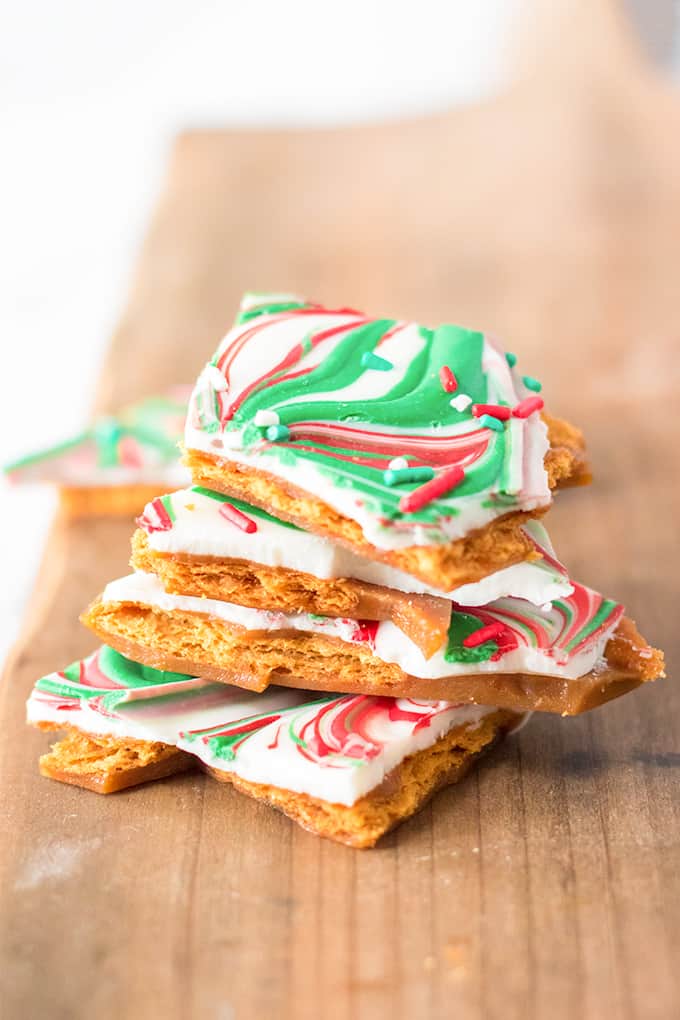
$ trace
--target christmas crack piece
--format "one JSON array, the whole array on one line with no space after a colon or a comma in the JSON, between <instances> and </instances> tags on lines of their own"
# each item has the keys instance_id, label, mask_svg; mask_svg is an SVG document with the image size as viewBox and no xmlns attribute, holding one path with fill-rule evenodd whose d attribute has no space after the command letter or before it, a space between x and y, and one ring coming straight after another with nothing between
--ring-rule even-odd
<instances>
[{"instance_id":1,"label":"christmas crack piece","mask_svg":"<svg viewBox=\"0 0 680 1020\"><path fill-rule=\"evenodd\" d=\"M116 415L99 417L88 429L71 439L7 465L4 470L10 481L17 484L49 483L59 486L61 503L71 516L114 515L132 515L162 490L186 483L188 473L180 461L179 443L182 436L190 387L177 386L162 395L151 397L121 409Z\"/></svg>"},{"instance_id":2,"label":"christmas crack piece","mask_svg":"<svg viewBox=\"0 0 680 1020\"><path fill-rule=\"evenodd\" d=\"M510 594L542 605L573 590L563 567L555 559L546 532L538 522L528 521L523 530L534 547L535 560L519 563L447 594L384 564L360 557L328 539L308 533L242 501L195 487L153 500L138 519L139 529L133 537L132 565L139 570L158 575L166 592L232 602L252 608L371 620L390 620L408 635L429 658L445 641L451 616L451 599L467 605L480 604Z\"/></svg>"},{"instance_id":3,"label":"christmas crack piece","mask_svg":"<svg viewBox=\"0 0 680 1020\"><path fill-rule=\"evenodd\" d=\"M413 697L492 705L519 711L547 711L577 715L663 674L663 655L648 645L626 617L622 606L575 582L569 594L541 607L511 596L478 607L453 604L445 643L427 658L419 646L391 620L371 621L269 611L201 597L169 594L155 575L138 572L108 585L103 594L81 618L102 640L135 659L158 668L178 670L261 692L270 684L331 691Z\"/></svg>"},{"instance_id":4,"label":"christmas crack piece","mask_svg":"<svg viewBox=\"0 0 680 1020\"><path fill-rule=\"evenodd\" d=\"M287 296L245 296L238 319L197 382L190 404L185 436L185 460L197 485L246 501L317 534L338 540L359 555L383 562L446 591L532 556L532 547L520 525L549 508L554 487L588 480L582 435L571 426L544 415L540 383L519 371L497 344L480 333L447 324L434 329L389 319L373 320L351 309L331 310Z\"/></svg>"},{"instance_id":5,"label":"christmas crack piece","mask_svg":"<svg viewBox=\"0 0 680 1020\"><path fill-rule=\"evenodd\" d=\"M196 677L148 669L104 646L90 657L38 681L27 705L28 722L43 728L69 731L40 762L43 775L105 794L198 765L236 789L279 809L311 832L357 847L372 847L382 835L418 811L439 789L461 779L477 757L522 721L520 715L491 708L368 696L315 696L307 692L272 689L263 695L252 695Z\"/></svg>"}]
</instances>

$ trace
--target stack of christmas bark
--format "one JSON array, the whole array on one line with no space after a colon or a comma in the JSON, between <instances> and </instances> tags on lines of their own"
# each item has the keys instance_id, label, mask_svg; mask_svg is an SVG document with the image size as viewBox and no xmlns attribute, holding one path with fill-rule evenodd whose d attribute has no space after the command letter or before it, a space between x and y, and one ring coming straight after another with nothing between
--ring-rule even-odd
<instances>
[{"instance_id":1,"label":"stack of christmas bark","mask_svg":"<svg viewBox=\"0 0 680 1020\"><path fill-rule=\"evenodd\" d=\"M68 735L40 760L43 774L105 793L200 764L214 776L277 807L309 829L356 846L368 846L415 811L443 786L459 779L477 757L534 711L579 714L663 674L663 656L644 641L621 605L570 579L539 520L551 506L553 489L590 480L581 433L545 412L540 382L518 370L515 357L483 334L447 324L432 330L409 322L370 318L349 308L329 309L286 295L246 295L238 319L197 381L188 411L184 455L195 485L149 502L133 538L132 574L110 583L82 619L106 644L88 659L39 681L29 701L29 721L43 727L68 726Z\"/></svg>"}]
</instances>

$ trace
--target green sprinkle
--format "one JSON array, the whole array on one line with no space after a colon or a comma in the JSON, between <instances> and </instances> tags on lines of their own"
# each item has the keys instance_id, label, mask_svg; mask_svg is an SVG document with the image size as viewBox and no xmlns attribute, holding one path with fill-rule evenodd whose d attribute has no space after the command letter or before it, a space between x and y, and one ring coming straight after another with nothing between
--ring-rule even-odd
<instances>
[{"instance_id":1,"label":"green sprinkle","mask_svg":"<svg viewBox=\"0 0 680 1020\"><path fill-rule=\"evenodd\" d=\"M422 467L399 469L389 469L384 472L383 479L385 484L390 487L411 482L419 483L428 481L434 478L435 472L431 467L424 466Z\"/></svg>"},{"instance_id":2,"label":"green sprinkle","mask_svg":"<svg viewBox=\"0 0 680 1020\"><path fill-rule=\"evenodd\" d=\"M381 357L370 351L362 353L361 360L361 364L363 368L381 371L389 371L395 366L389 361Z\"/></svg>"},{"instance_id":3,"label":"green sprinkle","mask_svg":"<svg viewBox=\"0 0 680 1020\"><path fill-rule=\"evenodd\" d=\"M290 436L290 431L287 426L279 424L280 425L273 425L266 428L266 435L267 439L272 442L289 440Z\"/></svg>"},{"instance_id":4,"label":"green sprinkle","mask_svg":"<svg viewBox=\"0 0 680 1020\"><path fill-rule=\"evenodd\" d=\"M479 419L480 425L491 429L498 432L504 432L504 424L498 419L488 414L484 414Z\"/></svg>"},{"instance_id":5,"label":"green sprinkle","mask_svg":"<svg viewBox=\"0 0 680 1020\"><path fill-rule=\"evenodd\" d=\"M506 352L505 357L508 364L511 369L516 365L517 361L517 357L514 353L510 352Z\"/></svg>"},{"instance_id":6,"label":"green sprinkle","mask_svg":"<svg viewBox=\"0 0 680 1020\"><path fill-rule=\"evenodd\" d=\"M494 641L488 641L481 645L473 647L466 647L463 642L470 634L479 629L479 619L472 615L453 609L449 626L447 645L443 655L447 662L456 663L471 663L487 661L497 654L499 645Z\"/></svg>"},{"instance_id":7,"label":"green sprinkle","mask_svg":"<svg viewBox=\"0 0 680 1020\"><path fill-rule=\"evenodd\" d=\"M536 392L540 392L542 388L542 384L536 379L530 376L526 375L522 377L523 384L530 390Z\"/></svg>"}]
</instances>

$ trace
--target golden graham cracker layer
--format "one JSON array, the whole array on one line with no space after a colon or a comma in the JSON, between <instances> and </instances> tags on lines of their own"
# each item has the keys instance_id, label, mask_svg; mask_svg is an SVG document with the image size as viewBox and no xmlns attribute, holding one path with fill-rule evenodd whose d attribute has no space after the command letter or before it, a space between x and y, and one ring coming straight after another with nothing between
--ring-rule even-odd
<instances>
[{"instance_id":1,"label":"golden graham cracker layer","mask_svg":"<svg viewBox=\"0 0 680 1020\"><path fill-rule=\"evenodd\" d=\"M41 756L39 763L40 771L43 776L103 794L114 792L149 781L163 778L196 767L196 758L172 746L162 743L110 736L90 735L71 729L65 737L51 748L50 752ZM43 724L39 728L52 729L57 727Z\"/></svg>"},{"instance_id":2,"label":"golden graham cracker layer","mask_svg":"<svg viewBox=\"0 0 680 1020\"><path fill-rule=\"evenodd\" d=\"M549 484L552 489L588 485L592 480L592 471L588 459L585 438L580 429L565 420L553 417L544 411L541 416L547 427L550 446L544 462L548 474Z\"/></svg>"},{"instance_id":3,"label":"golden graham cracker layer","mask_svg":"<svg viewBox=\"0 0 680 1020\"><path fill-rule=\"evenodd\" d=\"M456 727L430 747L408 757L388 775L383 783L351 806L340 805L277 787L249 782L237 776L210 768L208 772L220 781L232 784L237 790L278 809L310 832L358 848L372 848L380 837L422 808L436 792L462 778L477 758L520 720L513 713L498 711L484 718L479 726ZM70 730L66 737L53 746L51 752L40 759L40 771L45 776L101 793L111 793L170 774L167 770L174 754L175 772L200 764L194 757L162 744L111 737L101 737Z\"/></svg>"},{"instance_id":4,"label":"golden graham cracker layer","mask_svg":"<svg viewBox=\"0 0 680 1020\"><path fill-rule=\"evenodd\" d=\"M520 527L523 521L541 516L548 508L508 514L456 541L444 545L416 546L391 550L380 549L367 541L359 524L343 515L312 495L264 471L193 450L185 450L184 461L191 471L194 484L242 499L302 528L340 542L359 555L383 562L412 575L443 591L449 591L463 584L471 583L507 566L533 557L533 546ZM571 484L584 484L590 479L583 436L574 426L546 415L551 447L546 455L545 464L551 488Z\"/></svg>"},{"instance_id":5,"label":"golden graham cracker layer","mask_svg":"<svg viewBox=\"0 0 680 1020\"><path fill-rule=\"evenodd\" d=\"M80 618L100 639L128 657L160 669L181 672L262 692L269 684L340 693L363 693L491 705L520 712L545 711L571 715L586 711L663 675L663 654L647 645L631 620L623 619L605 651L607 665L573 681L531 674L489 673L426 680L404 673L398 665L381 661L363 644L346 642L325 635L298 631L254 631L202 614L174 610L170 612L137 603L95 601Z\"/></svg>"},{"instance_id":6,"label":"golden graham cracker layer","mask_svg":"<svg viewBox=\"0 0 680 1020\"><path fill-rule=\"evenodd\" d=\"M272 567L245 560L157 552L149 546L146 533L140 529L133 534L131 564L135 569L157 574L166 592L224 601L253 608L288 613L309 613L332 617L373 620L390 620L416 644L428 659L446 640L451 613L451 601L439 597L409 594L350 578L322 580L311 574L280 567Z\"/></svg>"}]
</instances>

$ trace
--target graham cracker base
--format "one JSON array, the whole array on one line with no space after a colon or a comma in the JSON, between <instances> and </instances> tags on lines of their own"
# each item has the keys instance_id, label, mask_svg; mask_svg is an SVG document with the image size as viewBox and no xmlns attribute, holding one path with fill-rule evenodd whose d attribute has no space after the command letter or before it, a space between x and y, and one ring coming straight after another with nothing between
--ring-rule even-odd
<instances>
[{"instance_id":1,"label":"graham cracker base","mask_svg":"<svg viewBox=\"0 0 680 1020\"><path fill-rule=\"evenodd\" d=\"M126 788L150 781L164 778L197 767L195 758L171 745L111 736L93 735L70 729L68 734L39 759L40 772L45 777L102 794L114 793ZM42 724L39 729L52 729L57 727Z\"/></svg>"},{"instance_id":2,"label":"graham cracker base","mask_svg":"<svg viewBox=\"0 0 680 1020\"><path fill-rule=\"evenodd\" d=\"M587 485L592 482L592 470L588 460L585 439L582 431L565 420L553 417L544 411L541 416L547 427L550 449L546 455L545 464L551 488L563 488Z\"/></svg>"}]
</instances>

